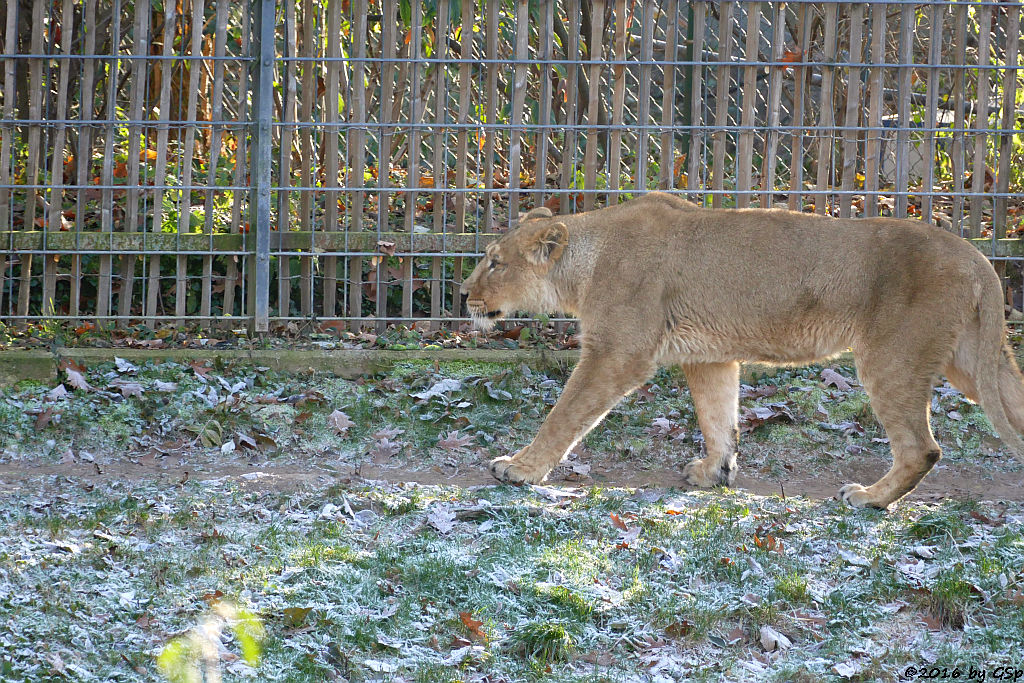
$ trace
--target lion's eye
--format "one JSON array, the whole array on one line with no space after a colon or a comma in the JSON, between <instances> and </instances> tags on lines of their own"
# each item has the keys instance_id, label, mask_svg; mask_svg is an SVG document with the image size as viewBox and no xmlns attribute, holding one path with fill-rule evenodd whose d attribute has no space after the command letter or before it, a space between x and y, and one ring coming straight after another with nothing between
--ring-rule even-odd
<instances>
[{"instance_id":1,"label":"lion's eye","mask_svg":"<svg viewBox=\"0 0 1024 683\"><path fill-rule=\"evenodd\" d=\"M494 270L499 266L501 265L499 261L492 259L489 264L489 268L490 270Z\"/></svg>"}]
</instances>

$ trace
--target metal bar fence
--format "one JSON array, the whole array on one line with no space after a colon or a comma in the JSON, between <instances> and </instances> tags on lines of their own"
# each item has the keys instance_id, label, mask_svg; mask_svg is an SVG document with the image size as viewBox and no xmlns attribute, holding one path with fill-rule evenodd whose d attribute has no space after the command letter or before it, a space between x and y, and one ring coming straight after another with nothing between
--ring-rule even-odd
<instances>
[{"instance_id":1,"label":"metal bar fence","mask_svg":"<svg viewBox=\"0 0 1024 683\"><path fill-rule=\"evenodd\" d=\"M151 0L10 0L0 23L0 323L21 324L49 319L118 324L244 326L260 332L295 319L348 327L461 322L458 287L491 235L515 224L519 214L540 203L563 213L607 205L653 189L678 192L709 206L778 206L839 216L889 215L921 219L970 238L993 260L1010 261L1008 305L1021 308L1020 265L1024 252L1024 65L1019 2L798 2L670 0L413 0L246 0Z\"/></svg>"}]
</instances>

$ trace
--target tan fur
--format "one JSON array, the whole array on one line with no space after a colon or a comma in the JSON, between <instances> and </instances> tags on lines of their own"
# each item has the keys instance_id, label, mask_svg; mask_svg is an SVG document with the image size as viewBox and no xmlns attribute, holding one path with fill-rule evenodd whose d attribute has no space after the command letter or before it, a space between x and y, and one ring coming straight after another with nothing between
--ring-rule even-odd
<instances>
[{"instance_id":1,"label":"tan fur","mask_svg":"<svg viewBox=\"0 0 1024 683\"><path fill-rule=\"evenodd\" d=\"M512 311L562 312L578 316L583 330L581 359L533 442L514 456L492 461L491 472L503 482L539 482L617 402L649 378L658 365L680 365L686 373L706 446L706 457L687 464L683 474L696 486L731 484L735 478L739 360L802 365L852 348L860 378L889 437L894 459L891 470L874 485L847 484L839 493L850 505L886 507L911 491L941 456L929 427L929 408L933 384L941 373L982 406L1007 445L1024 454L1024 382L1005 344L1000 282L989 263L975 248L952 234L916 222L887 219L833 219L782 210L706 210L667 194L653 193L624 204L582 214L555 217L542 208L530 212L518 227L487 247L486 255L461 288L475 322L485 328Z\"/></svg>"}]
</instances>

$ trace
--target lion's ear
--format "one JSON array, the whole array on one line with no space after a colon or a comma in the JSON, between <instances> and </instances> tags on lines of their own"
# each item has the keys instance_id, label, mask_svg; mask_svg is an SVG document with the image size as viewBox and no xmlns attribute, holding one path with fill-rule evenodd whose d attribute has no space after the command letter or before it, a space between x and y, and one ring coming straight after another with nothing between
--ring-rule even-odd
<instances>
[{"instance_id":1,"label":"lion's ear","mask_svg":"<svg viewBox=\"0 0 1024 683\"><path fill-rule=\"evenodd\" d=\"M527 260L536 265L551 264L561 256L568 241L568 232L565 223L558 222L553 224L543 226L534 236L530 246L526 251Z\"/></svg>"},{"instance_id":2,"label":"lion's ear","mask_svg":"<svg viewBox=\"0 0 1024 683\"><path fill-rule=\"evenodd\" d=\"M526 213L523 219L523 221L544 218L551 218L553 215L552 211L548 208L544 206L540 206L533 209Z\"/></svg>"}]
</instances>

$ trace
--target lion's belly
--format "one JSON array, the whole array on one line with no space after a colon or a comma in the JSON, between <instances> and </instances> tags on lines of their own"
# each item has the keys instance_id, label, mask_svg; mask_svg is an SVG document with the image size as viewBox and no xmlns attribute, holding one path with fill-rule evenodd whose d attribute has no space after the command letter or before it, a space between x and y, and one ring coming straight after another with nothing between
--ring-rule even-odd
<instances>
[{"instance_id":1,"label":"lion's belly","mask_svg":"<svg viewBox=\"0 0 1024 683\"><path fill-rule=\"evenodd\" d=\"M762 326L758 329L717 329L687 325L679 325L666 335L658 351L658 364L742 361L753 361L777 364L806 364L841 353L852 344L852 327L833 320L823 323L808 323Z\"/></svg>"}]
</instances>

